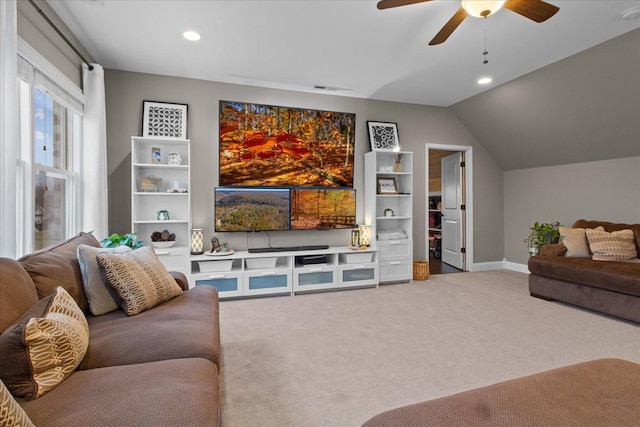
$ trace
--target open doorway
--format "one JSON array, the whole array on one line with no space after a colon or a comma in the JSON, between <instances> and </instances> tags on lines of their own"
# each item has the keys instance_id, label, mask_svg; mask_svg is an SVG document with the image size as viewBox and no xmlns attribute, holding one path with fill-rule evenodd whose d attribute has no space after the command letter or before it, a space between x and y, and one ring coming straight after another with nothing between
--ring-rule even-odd
<instances>
[{"instance_id":1,"label":"open doorway","mask_svg":"<svg viewBox=\"0 0 640 427\"><path fill-rule=\"evenodd\" d=\"M427 252L426 257L430 261L430 274L439 274L466 271L470 271L473 264L472 221L473 206L472 199L472 147L466 146L435 144L428 144L426 146L426 167L425 174L427 181L425 186L426 190L426 244Z\"/></svg>"}]
</instances>

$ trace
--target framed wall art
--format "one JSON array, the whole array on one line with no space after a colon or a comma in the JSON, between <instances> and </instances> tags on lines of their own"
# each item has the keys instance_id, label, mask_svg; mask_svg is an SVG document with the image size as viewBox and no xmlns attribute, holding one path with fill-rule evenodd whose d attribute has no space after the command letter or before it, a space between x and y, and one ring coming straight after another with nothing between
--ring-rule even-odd
<instances>
[{"instance_id":1,"label":"framed wall art","mask_svg":"<svg viewBox=\"0 0 640 427\"><path fill-rule=\"evenodd\" d=\"M367 121L369 138L372 151L380 151L393 152L400 151L400 146L397 127L396 123L379 122L371 121Z\"/></svg>"},{"instance_id":2,"label":"framed wall art","mask_svg":"<svg viewBox=\"0 0 640 427\"><path fill-rule=\"evenodd\" d=\"M355 114L299 108L228 101L219 101L219 157L220 177L219 182L221 186L270 186L331 187L353 187L355 139Z\"/></svg>"},{"instance_id":3,"label":"framed wall art","mask_svg":"<svg viewBox=\"0 0 640 427\"><path fill-rule=\"evenodd\" d=\"M172 103L149 101L144 100L143 103L143 116L142 137L157 137L183 139L187 138L187 104Z\"/></svg>"},{"instance_id":4,"label":"framed wall art","mask_svg":"<svg viewBox=\"0 0 640 427\"><path fill-rule=\"evenodd\" d=\"M398 192L395 178L391 177L378 177L377 182L378 194L397 194Z\"/></svg>"}]
</instances>

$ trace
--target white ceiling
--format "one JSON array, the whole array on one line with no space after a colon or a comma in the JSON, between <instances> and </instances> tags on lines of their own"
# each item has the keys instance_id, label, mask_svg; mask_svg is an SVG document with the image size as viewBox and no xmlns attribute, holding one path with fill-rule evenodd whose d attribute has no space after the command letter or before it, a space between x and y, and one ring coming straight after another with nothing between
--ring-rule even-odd
<instances>
[{"instance_id":1,"label":"white ceiling","mask_svg":"<svg viewBox=\"0 0 640 427\"><path fill-rule=\"evenodd\" d=\"M79 0L47 0L52 7L96 60L105 68L309 92L326 92L313 88L320 85L338 89L327 92L337 95L439 106L448 106L639 27L640 19L622 20L622 12L640 6L640 1L571 1L549 0L561 10L546 22L538 24L503 8L487 20L468 17L446 42L436 47L427 44L459 7L458 0L439 0L381 11L376 8L377 0L229 0L225 1ZM180 34L189 29L200 32L203 39L195 43L184 40ZM484 75L493 76L493 84L481 87L475 81ZM489 64L482 64L486 26Z\"/></svg>"}]
</instances>

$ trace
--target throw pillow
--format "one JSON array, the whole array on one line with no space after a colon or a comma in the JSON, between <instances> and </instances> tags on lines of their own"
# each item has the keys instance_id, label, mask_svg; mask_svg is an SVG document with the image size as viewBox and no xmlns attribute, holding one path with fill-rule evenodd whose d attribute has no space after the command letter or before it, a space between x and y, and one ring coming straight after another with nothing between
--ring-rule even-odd
<instances>
[{"instance_id":1,"label":"throw pillow","mask_svg":"<svg viewBox=\"0 0 640 427\"><path fill-rule=\"evenodd\" d=\"M81 271L84 290L88 301L90 310L93 315L97 316L111 312L119 308L118 304L112 295L111 290L104 281L102 277L100 267L97 260L97 255L101 253L124 253L133 250L126 246L121 246L114 248L98 248L91 246L82 244L77 247L77 256Z\"/></svg>"},{"instance_id":2,"label":"throw pillow","mask_svg":"<svg viewBox=\"0 0 640 427\"><path fill-rule=\"evenodd\" d=\"M128 316L133 316L182 294L182 290L175 280L160 261L151 247L144 247L122 254L100 253L97 258L107 284L113 288L121 300L123 309Z\"/></svg>"},{"instance_id":3,"label":"throw pillow","mask_svg":"<svg viewBox=\"0 0 640 427\"><path fill-rule=\"evenodd\" d=\"M35 427L28 416L19 404L15 400L4 384L0 382L0 427Z\"/></svg>"},{"instance_id":4,"label":"throw pillow","mask_svg":"<svg viewBox=\"0 0 640 427\"><path fill-rule=\"evenodd\" d=\"M26 312L12 325L0 335L0 352L3 356L0 366L0 376L13 395L30 400L41 396L54 388L72 373L82 361L88 347L89 329L85 316L74 300L60 285L50 296L42 299Z\"/></svg>"},{"instance_id":5,"label":"throw pillow","mask_svg":"<svg viewBox=\"0 0 640 427\"><path fill-rule=\"evenodd\" d=\"M579 257L588 258L592 256L590 251L585 229L583 228L574 228L559 226L558 229L561 236L561 241L567 249L565 256L570 257ZM604 231L603 226L599 226L594 229Z\"/></svg>"},{"instance_id":6,"label":"throw pillow","mask_svg":"<svg viewBox=\"0 0 640 427\"><path fill-rule=\"evenodd\" d=\"M636 250L634 235L633 231L628 229L611 232L587 229L586 233L593 256L591 259L603 261L625 261L637 258L638 254Z\"/></svg>"}]
</instances>

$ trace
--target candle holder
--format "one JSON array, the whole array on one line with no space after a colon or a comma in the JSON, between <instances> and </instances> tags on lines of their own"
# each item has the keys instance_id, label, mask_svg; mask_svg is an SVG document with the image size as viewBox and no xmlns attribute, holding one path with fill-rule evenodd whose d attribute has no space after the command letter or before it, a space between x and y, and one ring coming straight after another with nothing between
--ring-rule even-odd
<instances>
[{"instance_id":1,"label":"candle holder","mask_svg":"<svg viewBox=\"0 0 640 427\"><path fill-rule=\"evenodd\" d=\"M203 235L203 229L191 229L191 254L196 255L202 254L204 252Z\"/></svg>"},{"instance_id":2,"label":"candle holder","mask_svg":"<svg viewBox=\"0 0 640 427\"><path fill-rule=\"evenodd\" d=\"M359 231L360 245L367 246L371 245L370 244L372 233L371 227L368 225L360 225L359 227Z\"/></svg>"}]
</instances>

